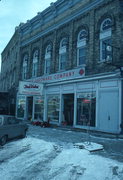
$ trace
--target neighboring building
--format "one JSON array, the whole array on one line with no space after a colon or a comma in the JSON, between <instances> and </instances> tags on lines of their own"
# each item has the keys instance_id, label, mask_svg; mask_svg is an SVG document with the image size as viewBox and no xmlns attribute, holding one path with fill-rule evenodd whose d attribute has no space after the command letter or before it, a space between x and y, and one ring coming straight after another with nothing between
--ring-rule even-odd
<instances>
[{"instance_id":1,"label":"neighboring building","mask_svg":"<svg viewBox=\"0 0 123 180\"><path fill-rule=\"evenodd\" d=\"M74 127L87 129L90 124L90 129L100 131L114 133L120 133L121 129L120 126L123 121L123 115L122 111L123 98L122 94L123 90L122 74L123 58L123 4L121 0L58 0L45 10L32 19L28 21L19 28L20 44L19 65L20 75L17 81L21 79L19 86L17 97L17 109L16 116L23 119L40 119L46 121L50 120L50 122L59 125L66 124Z\"/></svg>"},{"instance_id":2,"label":"neighboring building","mask_svg":"<svg viewBox=\"0 0 123 180\"><path fill-rule=\"evenodd\" d=\"M12 115L16 114L15 113L16 105L16 97L17 89L19 82L19 67L20 69L19 60L19 33L17 27L15 31L15 32L11 39L3 51L1 55L2 55L1 71L0 82L0 92L6 92L8 94L9 100L7 104L9 111L8 113Z\"/></svg>"},{"instance_id":3,"label":"neighboring building","mask_svg":"<svg viewBox=\"0 0 123 180\"><path fill-rule=\"evenodd\" d=\"M9 96L7 92L0 92L0 114L10 114L8 113L12 110L10 110L10 106L8 106L9 102Z\"/></svg>"}]
</instances>

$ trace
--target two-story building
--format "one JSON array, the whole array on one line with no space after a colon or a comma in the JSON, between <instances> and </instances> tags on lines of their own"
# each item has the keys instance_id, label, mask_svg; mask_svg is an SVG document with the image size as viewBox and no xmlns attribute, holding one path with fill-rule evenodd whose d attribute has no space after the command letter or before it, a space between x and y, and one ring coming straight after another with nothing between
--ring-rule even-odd
<instances>
[{"instance_id":1,"label":"two-story building","mask_svg":"<svg viewBox=\"0 0 123 180\"><path fill-rule=\"evenodd\" d=\"M123 98L122 94L123 90L122 76L123 56L123 5L122 1L118 0L58 0L42 12L38 13L35 17L19 27L19 66L20 74L19 79L20 81L18 89L16 107L16 116L23 119L29 119L49 121L54 124L61 125L68 125L73 127L87 129L89 127L93 130L112 133L120 133L123 116L122 110Z\"/></svg>"}]
</instances>

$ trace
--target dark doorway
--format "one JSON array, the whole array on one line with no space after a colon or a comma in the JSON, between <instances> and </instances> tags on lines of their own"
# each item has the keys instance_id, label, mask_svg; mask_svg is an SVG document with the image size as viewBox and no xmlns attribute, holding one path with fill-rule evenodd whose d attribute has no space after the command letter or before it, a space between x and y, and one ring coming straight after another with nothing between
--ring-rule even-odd
<instances>
[{"instance_id":1,"label":"dark doorway","mask_svg":"<svg viewBox=\"0 0 123 180\"><path fill-rule=\"evenodd\" d=\"M73 125L74 113L74 94L64 94L63 97L63 106L64 120L67 126L68 125L72 126Z\"/></svg>"},{"instance_id":2,"label":"dark doorway","mask_svg":"<svg viewBox=\"0 0 123 180\"><path fill-rule=\"evenodd\" d=\"M28 120L31 120L32 119L33 107L33 97L31 96L32 97L27 97L27 116Z\"/></svg>"}]
</instances>

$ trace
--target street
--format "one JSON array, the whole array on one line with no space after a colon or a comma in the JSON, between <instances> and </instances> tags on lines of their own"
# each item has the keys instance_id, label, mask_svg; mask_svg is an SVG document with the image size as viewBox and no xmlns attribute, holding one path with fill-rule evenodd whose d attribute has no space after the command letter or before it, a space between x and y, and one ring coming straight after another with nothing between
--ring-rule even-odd
<instances>
[{"instance_id":1,"label":"street","mask_svg":"<svg viewBox=\"0 0 123 180\"><path fill-rule=\"evenodd\" d=\"M114 139L98 137L91 136L91 142L99 143L103 145L104 149L99 151L94 152L90 152L84 149L75 148L74 144L82 142L87 141L87 134L82 132L77 132L65 129L55 128L43 128L36 126L29 125L29 130L25 139L18 139L9 141L4 147L0 147L0 179L5 180L123 180L123 140L119 139Z\"/></svg>"}]
</instances>

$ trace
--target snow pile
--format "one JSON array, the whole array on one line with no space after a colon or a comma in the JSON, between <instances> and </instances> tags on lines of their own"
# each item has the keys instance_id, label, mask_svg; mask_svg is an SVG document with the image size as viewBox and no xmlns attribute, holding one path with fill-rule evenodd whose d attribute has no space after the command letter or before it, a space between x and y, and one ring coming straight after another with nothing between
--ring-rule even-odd
<instances>
[{"instance_id":1,"label":"snow pile","mask_svg":"<svg viewBox=\"0 0 123 180\"><path fill-rule=\"evenodd\" d=\"M89 142L86 142L82 143L75 143L74 146L81 149L85 149L91 152L99 150L102 150L103 148L104 147L100 144Z\"/></svg>"},{"instance_id":2,"label":"snow pile","mask_svg":"<svg viewBox=\"0 0 123 180\"><path fill-rule=\"evenodd\" d=\"M13 142L6 145L12 145L13 147L9 151L9 146L6 149L5 159L7 159L6 157L8 152L11 150L12 152L11 154L6 161L1 164L0 169L0 179L3 180L18 180L20 176L22 178L23 178L23 174L28 180L28 177L35 177L35 172L30 172L33 171L40 171L36 166L41 163L43 166L43 161L44 163L46 159L47 161L48 156L54 149L53 143L48 143L42 140L34 138L26 138L19 141ZM20 151L17 150L21 149L20 150ZM0 155L1 157L1 153Z\"/></svg>"},{"instance_id":3,"label":"snow pile","mask_svg":"<svg viewBox=\"0 0 123 180\"><path fill-rule=\"evenodd\" d=\"M89 152L85 150L75 149L72 149L68 150L63 150L56 159L53 160L51 167L50 174L54 175L55 177L54 176L53 180L58 180L56 179L62 180L62 179L66 180L70 179L75 180L119 180L123 179L123 168L122 164L112 160L108 159L95 155L90 154Z\"/></svg>"},{"instance_id":4,"label":"snow pile","mask_svg":"<svg viewBox=\"0 0 123 180\"><path fill-rule=\"evenodd\" d=\"M2 159L1 154L5 160L0 165L0 180L23 180L21 179L29 180L123 180L123 164L113 160L96 155L92 154L88 150L75 148L70 147L70 149L60 148L57 144L43 141L39 139L35 138L27 138L14 142L8 143L5 148L0 150L0 160Z\"/></svg>"}]
</instances>

